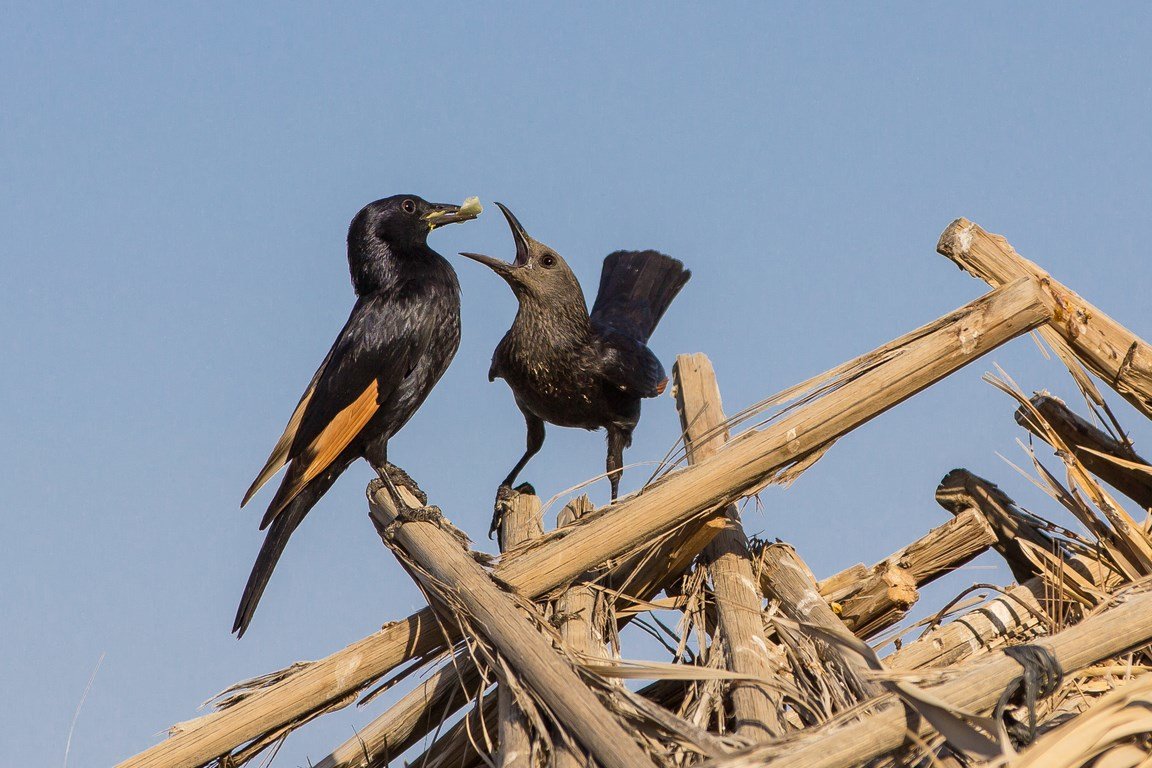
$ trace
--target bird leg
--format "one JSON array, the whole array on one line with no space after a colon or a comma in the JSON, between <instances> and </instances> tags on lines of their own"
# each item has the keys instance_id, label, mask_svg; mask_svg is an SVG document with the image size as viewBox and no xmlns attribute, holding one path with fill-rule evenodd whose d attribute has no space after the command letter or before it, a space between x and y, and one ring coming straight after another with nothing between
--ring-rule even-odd
<instances>
[{"instance_id":1,"label":"bird leg","mask_svg":"<svg viewBox=\"0 0 1152 768\"><path fill-rule=\"evenodd\" d=\"M607 429L608 452L607 450L606 468L611 487L611 502L613 503L617 500L619 483L622 475L623 459L623 449L630 441L627 433L610 425Z\"/></svg>"},{"instance_id":2,"label":"bird leg","mask_svg":"<svg viewBox=\"0 0 1152 768\"><path fill-rule=\"evenodd\" d=\"M532 414L523 411L527 429L526 448L525 452L510 473L501 484L497 490L493 516L490 526L489 539L498 531L508 502L517 491L513 490L512 485L518 475L528 462L542 447L545 437L545 424L543 420ZM534 488L530 492L535 493Z\"/></svg>"},{"instance_id":3,"label":"bird leg","mask_svg":"<svg viewBox=\"0 0 1152 768\"><path fill-rule=\"evenodd\" d=\"M385 465L385 472L389 478L398 485L402 485L410 491L417 497L422 505L426 505L428 498L426 493L422 491L416 482L406 471L390 462Z\"/></svg>"},{"instance_id":4,"label":"bird leg","mask_svg":"<svg viewBox=\"0 0 1152 768\"><path fill-rule=\"evenodd\" d=\"M525 482L513 489L508 484L502 484L498 487L494 507L494 514L490 525L489 540L495 534L497 538L498 546L502 553L504 549L504 544L502 530L502 523L512 501L519 495L523 494L536 495L534 487L529 483Z\"/></svg>"},{"instance_id":5,"label":"bird leg","mask_svg":"<svg viewBox=\"0 0 1152 768\"><path fill-rule=\"evenodd\" d=\"M446 530L442 513L439 507L427 504L427 496L404 470L390 463L386 463L383 467L374 467L383 485L388 491L397 510L397 514L385 533L390 539L397 527L406 522L431 522ZM407 502L398 490L396 480L408 490L420 501L421 506L415 507Z\"/></svg>"}]
</instances>

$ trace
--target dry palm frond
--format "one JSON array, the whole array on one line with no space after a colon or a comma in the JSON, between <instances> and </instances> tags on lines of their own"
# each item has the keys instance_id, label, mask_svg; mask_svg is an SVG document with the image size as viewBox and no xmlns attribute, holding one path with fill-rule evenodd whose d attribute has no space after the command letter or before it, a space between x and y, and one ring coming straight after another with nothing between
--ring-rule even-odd
<instances>
[{"instance_id":1,"label":"dry palm frond","mask_svg":"<svg viewBox=\"0 0 1152 768\"><path fill-rule=\"evenodd\" d=\"M1120 687L1101 697L1086 711L1040 737L1036 742L1013 758L989 763L989 768L1075 768L1092 764L1097 759L1096 766L1141 766L1149 762L1149 747L1152 742L1152 678L1144 677Z\"/></svg>"}]
</instances>

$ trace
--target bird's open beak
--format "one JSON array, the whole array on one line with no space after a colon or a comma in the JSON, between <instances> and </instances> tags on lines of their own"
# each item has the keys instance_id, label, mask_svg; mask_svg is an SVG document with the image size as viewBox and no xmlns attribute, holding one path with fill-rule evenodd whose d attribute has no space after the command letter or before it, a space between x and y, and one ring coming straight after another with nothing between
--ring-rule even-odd
<instances>
[{"instance_id":1,"label":"bird's open beak","mask_svg":"<svg viewBox=\"0 0 1152 768\"><path fill-rule=\"evenodd\" d=\"M519 222L509 209L501 203L496 202L506 219L512 232L514 239L516 252L514 262L514 266L524 266L528 263L529 257L529 239L527 234Z\"/></svg>"},{"instance_id":2,"label":"bird's open beak","mask_svg":"<svg viewBox=\"0 0 1152 768\"><path fill-rule=\"evenodd\" d=\"M461 206L445 204L436 204L433 210L422 218L428 223L430 231L448 224L463 222L477 218L482 211L482 207L477 197L468 197Z\"/></svg>"},{"instance_id":3,"label":"bird's open beak","mask_svg":"<svg viewBox=\"0 0 1152 768\"><path fill-rule=\"evenodd\" d=\"M492 257L480 254L467 252L461 252L460 255L468 258L485 265L507 280L515 269L515 265L500 260Z\"/></svg>"},{"instance_id":4,"label":"bird's open beak","mask_svg":"<svg viewBox=\"0 0 1152 768\"><path fill-rule=\"evenodd\" d=\"M460 253L464 256L487 266L511 284L517 279L517 271L528 264L529 256L529 247L528 236L516 218L508 208L501 203L495 203L502 211L512 231L515 243L516 253L514 261L509 263L485 255L473 253Z\"/></svg>"}]
</instances>

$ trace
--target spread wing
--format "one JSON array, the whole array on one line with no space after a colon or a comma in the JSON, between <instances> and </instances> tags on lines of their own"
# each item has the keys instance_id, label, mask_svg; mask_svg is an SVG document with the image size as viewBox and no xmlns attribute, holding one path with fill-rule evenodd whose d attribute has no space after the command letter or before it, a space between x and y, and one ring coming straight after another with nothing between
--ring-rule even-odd
<instances>
[{"instance_id":1,"label":"spread wing","mask_svg":"<svg viewBox=\"0 0 1152 768\"><path fill-rule=\"evenodd\" d=\"M309 482L326 470L358 436L411 372L419 340L413 313L399 311L378 295L359 300L349 319L301 401L266 466L257 479L261 484L284 464L288 465L287 473L260 525L265 528Z\"/></svg>"},{"instance_id":2,"label":"spread wing","mask_svg":"<svg viewBox=\"0 0 1152 768\"><path fill-rule=\"evenodd\" d=\"M660 362L647 346L631 337L609 329L601 328L603 374L608 383L627 393L640 398L655 397L665 391L668 379Z\"/></svg>"}]
</instances>

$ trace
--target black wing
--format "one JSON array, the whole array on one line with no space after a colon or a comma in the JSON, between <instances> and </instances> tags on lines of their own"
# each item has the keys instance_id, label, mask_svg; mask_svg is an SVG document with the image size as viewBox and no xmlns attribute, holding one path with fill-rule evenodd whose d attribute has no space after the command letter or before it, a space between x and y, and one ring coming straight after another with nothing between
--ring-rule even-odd
<instances>
[{"instance_id":1,"label":"black wing","mask_svg":"<svg viewBox=\"0 0 1152 768\"><path fill-rule=\"evenodd\" d=\"M413 369L426 332L421 326L419 313L402 301L378 294L359 300L334 344L306 402L286 456L288 471L261 524L265 528L305 485L320 474L357 438L364 427L393 395Z\"/></svg>"},{"instance_id":2,"label":"black wing","mask_svg":"<svg viewBox=\"0 0 1152 768\"><path fill-rule=\"evenodd\" d=\"M600 357L603 366L602 374L609 385L633 396L641 398L655 397L663 392L667 384L667 377L661 363L646 345L624 334L610 330L601 330L602 348Z\"/></svg>"}]
</instances>

